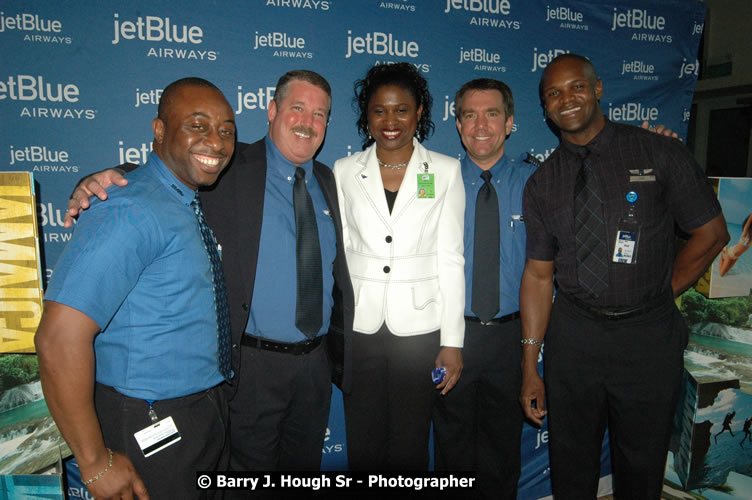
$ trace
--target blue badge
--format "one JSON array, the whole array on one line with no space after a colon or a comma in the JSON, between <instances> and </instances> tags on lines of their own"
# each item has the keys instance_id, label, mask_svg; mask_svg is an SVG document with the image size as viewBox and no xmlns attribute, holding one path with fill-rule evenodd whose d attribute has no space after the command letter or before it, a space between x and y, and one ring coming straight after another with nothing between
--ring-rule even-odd
<instances>
[{"instance_id":1,"label":"blue badge","mask_svg":"<svg viewBox=\"0 0 752 500\"><path fill-rule=\"evenodd\" d=\"M626 198L626 199L629 203L634 204L638 198L638 196L636 192L635 191L631 191L627 193Z\"/></svg>"}]
</instances>

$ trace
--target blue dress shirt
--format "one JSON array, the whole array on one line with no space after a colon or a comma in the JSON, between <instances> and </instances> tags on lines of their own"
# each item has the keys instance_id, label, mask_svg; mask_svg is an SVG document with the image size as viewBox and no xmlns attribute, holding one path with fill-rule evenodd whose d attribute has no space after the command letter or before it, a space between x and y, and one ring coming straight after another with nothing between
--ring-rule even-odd
<instances>
[{"instance_id":1,"label":"blue dress shirt","mask_svg":"<svg viewBox=\"0 0 752 500\"><path fill-rule=\"evenodd\" d=\"M519 311L519 293L521 278L525 263L526 232L522 215L522 197L526 182L535 170L535 166L524 162L526 153L518 159L509 159L504 155L490 170L492 177L491 181L496 191L499 202L500 242L500 300L498 317ZM465 223L464 230L465 282L466 289L465 316L476 316L472 311L472 300L475 218L476 203L478 192L484 182L481 177L482 169L478 166L466 154L461 163L462 176L466 195Z\"/></svg>"},{"instance_id":2,"label":"blue dress shirt","mask_svg":"<svg viewBox=\"0 0 752 500\"><path fill-rule=\"evenodd\" d=\"M45 298L74 308L90 317L102 329L95 339L96 380L130 397L152 400L180 397L213 387L223 380L217 365L217 328L211 267L194 212L190 205L195 193L179 181L153 152L145 165L127 175L128 189L115 186L109 190L107 202L93 201L90 209L81 216L71 240L66 246L55 268Z\"/></svg>"},{"instance_id":3,"label":"blue dress shirt","mask_svg":"<svg viewBox=\"0 0 752 500\"><path fill-rule=\"evenodd\" d=\"M252 303L246 333L279 342L295 343L309 339L295 327L297 283L296 266L296 233L292 191L294 182L295 165L281 154L271 139L266 136L267 171L264 198L263 217ZM305 171L307 188L312 199L317 223L321 250L323 283L322 327L318 335L323 335L328 331L333 303L331 292L334 284L333 265L336 254L336 232L323 193L313 173L313 160L300 165Z\"/></svg>"}]
</instances>

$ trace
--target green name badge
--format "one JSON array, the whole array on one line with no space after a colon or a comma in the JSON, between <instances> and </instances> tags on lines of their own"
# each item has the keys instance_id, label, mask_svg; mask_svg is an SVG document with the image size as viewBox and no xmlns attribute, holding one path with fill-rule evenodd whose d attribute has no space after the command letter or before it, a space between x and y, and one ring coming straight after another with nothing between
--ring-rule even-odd
<instances>
[{"instance_id":1,"label":"green name badge","mask_svg":"<svg viewBox=\"0 0 752 500\"><path fill-rule=\"evenodd\" d=\"M417 198L428 198L432 199L435 198L435 193L434 174L430 173L418 173L417 176Z\"/></svg>"}]
</instances>

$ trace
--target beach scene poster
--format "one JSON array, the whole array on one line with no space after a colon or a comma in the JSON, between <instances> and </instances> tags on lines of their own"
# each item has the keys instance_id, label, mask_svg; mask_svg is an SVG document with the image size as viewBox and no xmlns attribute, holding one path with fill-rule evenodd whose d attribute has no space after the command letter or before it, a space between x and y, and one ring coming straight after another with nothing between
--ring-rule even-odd
<instances>
[{"instance_id":1,"label":"beach scene poster","mask_svg":"<svg viewBox=\"0 0 752 500\"><path fill-rule=\"evenodd\" d=\"M710 180L716 190L727 225L730 241L723 249L698 284L697 290L710 298L718 298L736 296L749 296L752 290L752 251L748 251L752 245L752 178L711 178Z\"/></svg>"}]
</instances>

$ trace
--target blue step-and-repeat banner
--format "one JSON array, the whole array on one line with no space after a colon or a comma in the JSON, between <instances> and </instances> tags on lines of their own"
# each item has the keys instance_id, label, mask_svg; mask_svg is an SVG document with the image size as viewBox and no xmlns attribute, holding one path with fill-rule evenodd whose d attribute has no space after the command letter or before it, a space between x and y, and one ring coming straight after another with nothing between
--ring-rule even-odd
<instances>
[{"instance_id":1,"label":"blue step-and-repeat banner","mask_svg":"<svg viewBox=\"0 0 752 500\"><path fill-rule=\"evenodd\" d=\"M265 135L267 107L279 75L296 68L312 69L327 77L333 88L332 113L326 140L318 159L330 165L339 158L360 150L352 105L353 83L372 65L404 60L414 64L427 78L434 100L435 135L424 143L431 149L459 157L464 153L454 124L454 94L464 81L487 76L505 81L515 93L515 124L505 150L513 157L527 151L544 160L559 142L545 123L537 91L541 70L558 54L575 51L591 58L604 82L603 110L613 121L663 123L685 136L699 65L696 54L703 30L705 5L697 0L262 0L102 1L3 0L0 15L0 170L32 171L38 184L38 200L47 278L71 232L61 227L68 196L81 176L126 161L143 164L151 145L151 124L162 88L172 81L185 76L199 76L214 82L225 94L236 112L239 139L249 143ZM549 494L546 447L547 431L526 427L523 442L525 462L520 497L531 498ZM330 428L325 441L324 468L346 468L341 396L335 391Z\"/></svg>"}]
</instances>

